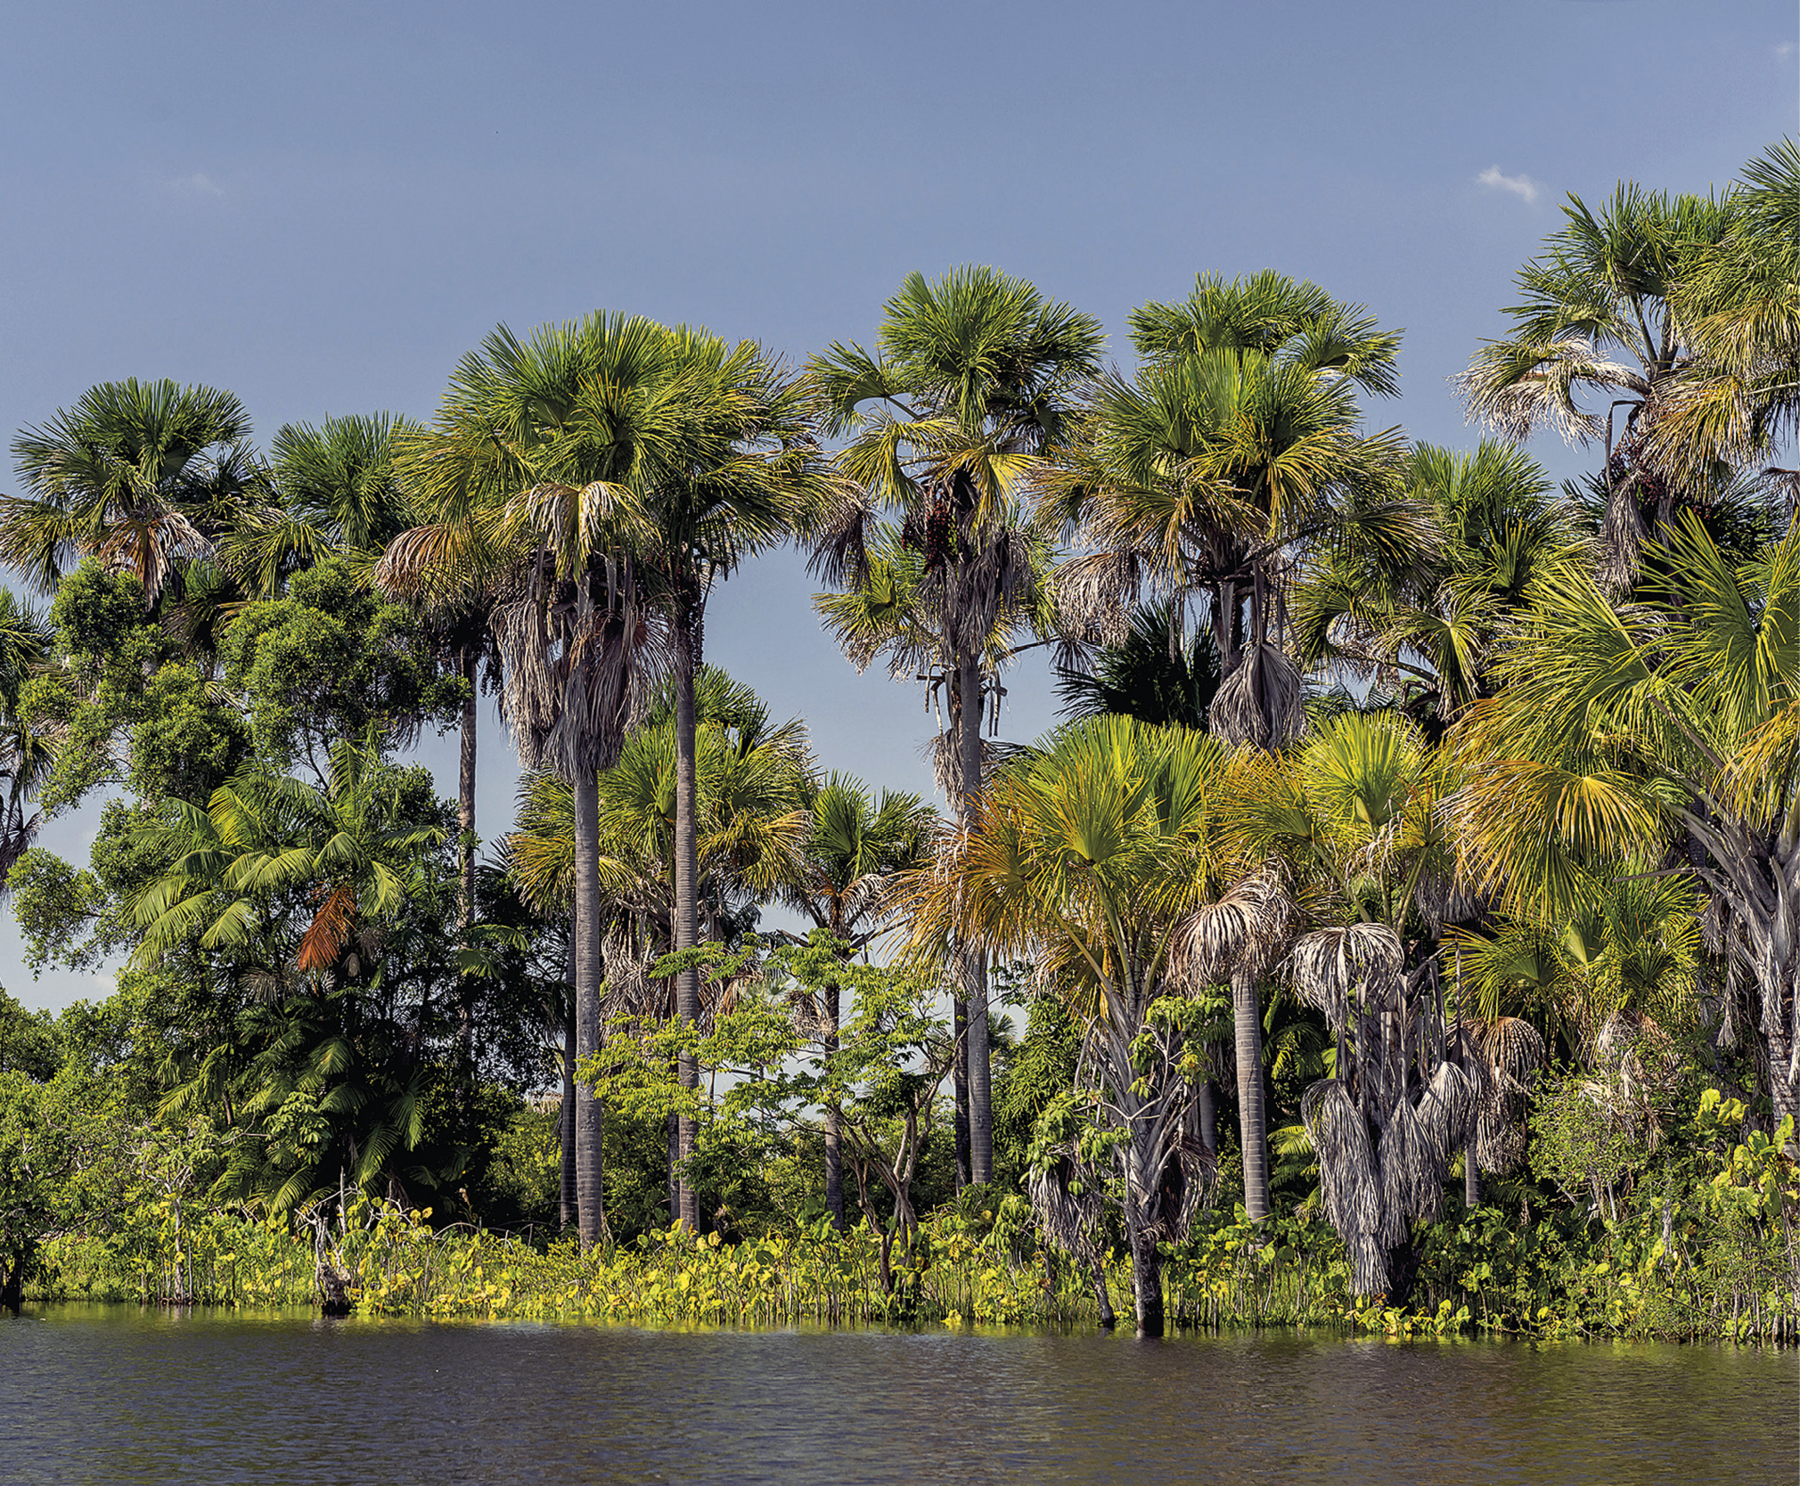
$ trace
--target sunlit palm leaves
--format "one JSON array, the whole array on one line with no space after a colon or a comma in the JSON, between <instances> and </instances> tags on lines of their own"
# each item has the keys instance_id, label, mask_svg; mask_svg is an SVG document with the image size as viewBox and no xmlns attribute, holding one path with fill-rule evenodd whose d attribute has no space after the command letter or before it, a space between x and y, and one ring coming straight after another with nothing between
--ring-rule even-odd
<instances>
[{"instance_id":1,"label":"sunlit palm leaves","mask_svg":"<svg viewBox=\"0 0 1800 1486\"><path fill-rule=\"evenodd\" d=\"M212 388L132 380L97 385L43 426L23 430L12 443L15 461L28 495L0 497L0 556L36 587L47 592L84 556L98 556L110 569L135 573L153 605L181 561L205 556L260 477L248 446L249 418L235 396Z\"/></svg>"}]
</instances>

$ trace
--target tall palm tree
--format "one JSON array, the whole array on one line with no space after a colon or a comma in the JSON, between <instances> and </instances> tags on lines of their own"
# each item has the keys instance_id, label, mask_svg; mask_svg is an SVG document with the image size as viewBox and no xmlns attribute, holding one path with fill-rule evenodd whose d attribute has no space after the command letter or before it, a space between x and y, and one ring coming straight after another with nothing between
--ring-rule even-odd
<instances>
[{"instance_id":1,"label":"tall palm tree","mask_svg":"<svg viewBox=\"0 0 1800 1486\"><path fill-rule=\"evenodd\" d=\"M184 561L206 557L262 478L249 444L250 420L236 396L212 388L130 380L93 386L70 410L61 410L45 425L22 430L11 447L28 496L0 496L0 556L36 588L48 593L83 556L97 556L112 570L132 572L140 579L147 603L154 607Z\"/></svg>"},{"instance_id":2,"label":"tall palm tree","mask_svg":"<svg viewBox=\"0 0 1800 1486\"><path fill-rule=\"evenodd\" d=\"M1347 552L1382 552L1397 566L1431 539L1427 524L1399 488L1401 441L1397 431L1363 434L1357 390L1392 393L1398 332L1382 332L1360 306L1340 304L1315 286L1264 273L1242 281L1202 277L1186 302L1144 305L1133 316L1133 339L1145 361L1134 379L1105 378L1088 412L1085 431L1051 489L1043 514L1061 519L1086 554L1068 563L1058 581L1071 617L1115 614L1149 588L1185 607L1196 596L1210 613L1223 677L1210 705L1212 727L1229 741L1276 747L1303 730L1300 675L1283 650L1288 580L1298 554L1328 544Z\"/></svg>"},{"instance_id":3,"label":"tall palm tree","mask_svg":"<svg viewBox=\"0 0 1800 1486\"><path fill-rule=\"evenodd\" d=\"M1081 389L1098 371L1103 335L1097 319L1045 298L1031 284L984 267L963 267L930 282L915 272L885 304L875 352L837 341L809 362L806 379L830 437L848 437L836 460L847 496L813 526L815 571L848 594L818 601L828 623L861 667L885 653L895 676L922 675L947 693L950 718L943 775L960 829L974 825L982 773L982 722L991 702L996 718L1009 636L1043 619L1045 548L1023 525L1026 496L1063 441ZM969 1177L978 1183L993 1180L985 964L958 951L959 1015L969 1116Z\"/></svg>"},{"instance_id":4,"label":"tall palm tree","mask_svg":"<svg viewBox=\"0 0 1800 1486\"><path fill-rule=\"evenodd\" d=\"M920 864L926 854L933 811L914 794L883 790L878 799L855 777L834 773L826 779L807 778L801 792L810 820L803 844L795 854L782 897L827 932L844 957L858 953L893 926L890 898L894 876ZM826 1203L840 1232L844 1226L841 1110L831 1101L825 1111ZM842 1008L840 984L835 981L825 984L820 1011L824 1025L823 1044L828 1059L837 1049Z\"/></svg>"},{"instance_id":5,"label":"tall palm tree","mask_svg":"<svg viewBox=\"0 0 1800 1486\"><path fill-rule=\"evenodd\" d=\"M1709 502L1708 480L1675 482L1648 457L1647 444L1675 386L1694 358L1675 305L1682 277L1727 234L1732 212L1721 200L1648 191L1623 181L1597 210L1572 193L1563 209L1566 221L1516 275L1521 302L1507 310L1511 334L1479 350L1457 381L1472 416L1517 441L1547 426L1575 445L1604 441L1604 511L1598 558L1602 582L1621 593L1638 580L1645 541L1660 541L1682 505ZM1615 414L1626 409L1621 437L1615 442Z\"/></svg>"},{"instance_id":6,"label":"tall palm tree","mask_svg":"<svg viewBox=\"0 0 1800 1486\"><path fill-rule=\"evenodd\" d=\"M670 630L676 772L675 874L675 950L695 949L701 943L698 863L695 679L703 662L704 612L713 584L728 577L746 558L789 537L801 523L820 471L799 388L759 346L748 341L733 345L703 332L680 326L664 335L672 405L680 408L680 457L659 459L635 481L640 517L633 537L636 560L655 573ZM690 1021L699 1015L700 971L691 965L676 976L677 1016ZM698 1225L697 1196L682 1178L679 1219L691 1229ZM691 1117L683 1116L677 1133L680 1160L692 1155L697 1127ZM684 1088L698 1087L698 1064L684 1053L679 1074Z\"/></svg>"},{"instance_id":7,"label":"tall palm tree","mask_svg":"<svg viewBox=\"0 0 1800 1486\"><path fill-rule=\"evenodd\" d=\"M1593 582L1576 577L1541 592L1501 663L1499 695L1475 704L1453 734L1469 778L1456 800L1465 852L1504 909L1528 919L1568 920L1579 911L1592 874L1622 875L1635 855L1668 847L1662 872L1691 880L1714 898L1725 918L1726 952L1756 996L1748 1021L1777 1118L1800 1112L1800 933L1795 892L1800 870L1800 531L1789 534L1743 563L1731 565L1693 512L1685 513L1657 557L1663 571L1647 603L1615 606Z\"/></svg>"},{"instance_id":8,"label":"tall palm tree","mask_svg":"<svg viewBox=\"0 0 1800 1486\"><path fill-rule=\"evenodd\" d=\"M1137 1324L1144 1334L1160 1334L1163 1324L1159 1244L1180 1241L1206 1187L1208 1155L1190 1133L1197 1104L1198 1055L1185 1041L1184 982L1176 953L1186 926L1223 883L1217 821L1230 784L1230 761L1219 741L1195 730L1152 727L1127 717L1105 716L1062 729L996 773L972 827L943 834L936 860L903 879L912 954L940 953L959 940L994 954L1032 959L1045 985L1079 1020L1085 1031L1084 1069L1093 1082L1071 1093L1040 1125L1046 1145L1030 1183L1033 1203L1053 1240L1078 1256L1088 1251L1106 1181L1100 1165L1117 1178L1132 1256ZM1103 1132L1101 1159L1080 1132L1091 1127Z\"/></svg>"},{"instance_id":9,"label":"tall palm tree","mask_svg":"<svg viewBox=\"0 0 1800 1486\"><path fill-rule=\"evenodd\" d=\"M644 529L640 491L665 463L686 464L686 409L669 352L669 332L646 319L595 313L579 321L541 327L525 342L501 326L459 364L432 425L401 440L396 466L413 502L433 519L390 542L376 577L391 592L497 596L490 621L504 670L503 711L524 766L550 768L571 786L575 817L576 1005L579 1055L586 1058L599 1049L602 911L599 859L598 772L616 759L623 738L666 664L669 638L654 609L654 577L636 561L632 544ZM581 1240L586 1247L602 1238L601 1114L587 1085L577 1090L576 1121Z\"/></svg>"}]
</instances>

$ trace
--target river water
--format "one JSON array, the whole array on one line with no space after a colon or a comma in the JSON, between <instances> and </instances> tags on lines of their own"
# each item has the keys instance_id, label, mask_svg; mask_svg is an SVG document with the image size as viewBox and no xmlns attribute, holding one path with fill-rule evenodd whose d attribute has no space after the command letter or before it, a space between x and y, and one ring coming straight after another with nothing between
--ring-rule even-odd
<instances>
[{"instance_id":1,"label":"river water","mask_svg":"<svg viewBox=\"0 0 1800 1486\"><path fill-rule=\"evenodd\" d=\"M984 1332L650 1330L592 1325L435 1324L42 1305L0 1322L0 1482L508 1483L673 1482L1075 1482L1616 1483L1800 1482L1800 1360L1789 1352L1697 1346L1372 1341L1288 1334L1172 1338Z\"/></svg>"}]
</instances>

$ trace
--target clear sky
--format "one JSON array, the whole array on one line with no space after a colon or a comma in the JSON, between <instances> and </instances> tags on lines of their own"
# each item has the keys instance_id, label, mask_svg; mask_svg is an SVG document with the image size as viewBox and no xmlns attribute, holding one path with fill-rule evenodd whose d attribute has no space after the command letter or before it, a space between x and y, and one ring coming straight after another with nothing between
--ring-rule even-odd
<instances>
[{"instance_id":1,"label":"clear sky","mask_svg":"<svg viewBox=\"0 0 1800 1486\"><path fill-rule=\"evenodd\" d=\"M603 306L758 339L798 360L833 338L870 339L882 304L906 272L988 262L1102 317L1126 363L1125 316L1144 299L1182 297L1198 272L1274 269L1312 279L1405 330L1402 397L1371 410L1418 440L1472 442L1446 380L1501 326L1516 267L1557 224L1565 192L1598 198L1623 177L1668 190L1707 191L1798 123L1800 18L1795 0L1501 0L1481 5L1429 0L1165 0L1161 3L650 4L12 4L0 75L0 432L39 422L101 379L167 377L235 390L267 440L282 422L381 409L428 417L453 363L501 320L520 330ZM815 626L802 563L778 553L733 578L711 601L707 656L757 686L781 715L805 714L824 765L929 793L920 748L931 730L917 688L855 673ZM0 925L0 981L28 1003L56 1005L105 987L65 973L30 981L9 916ZM506 828L514 773L509 745L490 714L484 736L482 834ZM1004 733L1028 740L1055 720L1041 661L1013 682ZM41 844L84 859L93 810L50 823ZM1547 444L1537 450L1558 476L1584 468L1584 457ZM455 759L448 740L426 753L449 788Z\"/></svg>"}]
</instances>

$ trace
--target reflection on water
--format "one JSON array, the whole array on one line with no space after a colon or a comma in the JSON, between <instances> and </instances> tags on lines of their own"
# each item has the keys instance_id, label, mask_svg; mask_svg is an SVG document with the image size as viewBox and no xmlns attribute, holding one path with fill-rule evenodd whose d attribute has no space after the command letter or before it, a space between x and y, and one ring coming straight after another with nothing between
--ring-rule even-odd
<instances>
[{"instance_id":1,"label":"reflection on water","mask_svg":"<svg viewBox=\"0 0 1800 1486\"><path fill-rule=\"evenodd\" d=\"M1795 1433L1800 1371L1795 1354L1702 1347L1461 1342L1394 1344L1286 1334L1139 1341L1129 1336L811 1331L687 1332L528 1324L432 1325L72 1307L39 1307L0 1323L0 1481L11 1482L755 1482L1302 1482L1785 1483L1800 1479Z\"/></svg>"}]
</instances>

